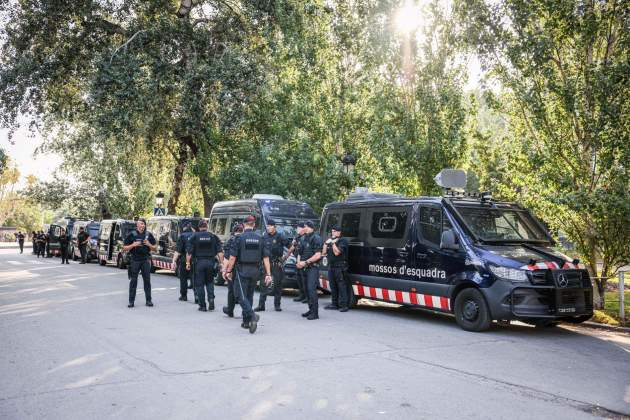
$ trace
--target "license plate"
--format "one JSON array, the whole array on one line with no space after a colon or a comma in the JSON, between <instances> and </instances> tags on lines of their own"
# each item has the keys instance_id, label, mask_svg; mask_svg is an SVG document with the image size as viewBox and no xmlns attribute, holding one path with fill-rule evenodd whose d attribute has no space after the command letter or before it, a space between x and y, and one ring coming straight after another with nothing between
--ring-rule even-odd
<instances>
[{"instance_id":1,"label":"license plate","mask_svg":"<svg viewBox=\"0 0 630 420\"><path fill-rule=\"evenodd\" d=\"M574 313L577 311L575 307L564 307L558 309L558 313Z\"/></svg>"}]
</instances>

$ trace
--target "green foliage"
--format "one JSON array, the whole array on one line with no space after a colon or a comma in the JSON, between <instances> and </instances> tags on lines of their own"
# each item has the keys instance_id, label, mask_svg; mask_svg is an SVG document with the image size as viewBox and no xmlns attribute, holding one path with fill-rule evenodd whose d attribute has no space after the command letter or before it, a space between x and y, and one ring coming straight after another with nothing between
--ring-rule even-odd
<instances>
[{"instance_id":1,"label":"green foliage","mask_svg":"<svg viewBox=\"0 0 630 420\"><path fill-rule=\"evenodd\" d=\"M485 66L491 70L491 77L503 86L505 92L493 101L509 119L510 138L485 146L490 148L485 166L500 168L499 189L504 197L521 201L535 209L554 229L566 232L594 274L598 259L603 260L603 276L610 276L620 267L630 262L630 177L627 164L630 157L630 132L628 122L630 98L630 84L628 10L623 1L598 2L565 0L507 1L489 2L479 1L458 1L464 40L476 50ZM602 305L605 281L597 280Z\"/></svg>"}]
</instances>

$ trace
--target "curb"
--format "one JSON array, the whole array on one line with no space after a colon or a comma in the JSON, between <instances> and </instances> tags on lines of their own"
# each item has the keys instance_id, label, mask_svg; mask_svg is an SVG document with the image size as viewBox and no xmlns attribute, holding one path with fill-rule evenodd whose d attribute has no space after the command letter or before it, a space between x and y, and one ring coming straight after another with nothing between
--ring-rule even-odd
<instances>
[{"instance_id":1,"label":"curb","mask_svg":"<svg viewBox=\"0 0 630 420\"><path fill-rule=\"evenodd\" d=\"M609 331L618 332L630 333L630 327L614 326L606 324L599 323L591 321L586 321L580 324L574 324L574 326L582 326L587 328L596 329L604 329Z\"/></svg>"}]
</instances>

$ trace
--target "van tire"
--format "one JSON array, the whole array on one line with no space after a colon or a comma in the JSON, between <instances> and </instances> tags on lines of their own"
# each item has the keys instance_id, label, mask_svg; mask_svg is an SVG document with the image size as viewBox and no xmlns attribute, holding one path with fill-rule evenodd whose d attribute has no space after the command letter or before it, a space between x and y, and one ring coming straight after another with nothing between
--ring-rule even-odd
<instances>
[{"instance_id":1,"label":"van tire","mask_svg":"<svg viewBox=\"0 0 630 420\"><path fill-rule=\"evenodd\" d=\"M461 291L456 297L455 302L454 311L457 323L463 330L474 332L480 332L489 329L492 321L488 307L483 296L480 291L475 288L468 288Z\"/></svg>"},{"instance_id":2,"label":"van tire","mask_svg":"<svg viewBox=\"0 0 630 420\"><path fill-rule=\"evenodd\" d=\"M350 308L354 308L358 305L358 301L362 298L356 295L355 294L352 285L350 287L350 291L349 302Z\"/></svg>"},{"instance_id":3,"label":"van tire","mask_svg":"<svg viewBox=\"0 0 630 420\"><path fill-rule=\"evenodd\" d=\"M116 264L117 268L121 269L125 269L126 267L126 265L122 256L122 255L119 254L117 258L117 260Z\"/></svg>"},{"instance_id":4,"label":"van tire","mask_svg":"<svg viewBox=\"0 0 630 420\"><path fill-rule=\"evenodd\" d=\"M105 266L107 262L105 262L107 261L103 259L99 259L99 263L101 266Z\"/></svg>"}]
</instances>

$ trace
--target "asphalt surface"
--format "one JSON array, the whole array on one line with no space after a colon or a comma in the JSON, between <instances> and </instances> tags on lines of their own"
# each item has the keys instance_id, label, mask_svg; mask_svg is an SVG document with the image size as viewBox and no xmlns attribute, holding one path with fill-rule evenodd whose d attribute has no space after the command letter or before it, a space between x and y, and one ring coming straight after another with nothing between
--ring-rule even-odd
<instances>
[{"instance_id":1,"label":"asphalt surface","mask_svg":"<svg viewBox=\"0 0 630 420\"><path fill-rule=\"evenodd\" d=\"M154 308L145 307L140 280L136 309L127 309L127 272L94 264L61 266L58 259L40 259L12 250L0 250L0 419L172 418L273 419L459 419L463 418L552 419L625 418L630 414L630 335L568 326L544 330L522 325L496 326L484 333L463 332L449 316L362 301L358 309L345 313L320 310L320 321L308 321L299 316L306 306L293 302L291 292L285 294L282 312L263 312L256 335L240 328L240 319L229 319L219 310L226 300L226 288L216 287L218 311L201 314L192 302L178 302L178 282L172 274L152 275ZM320 299L320 307L329 302L327 297Z\"/></svg>"}]
</instances>

